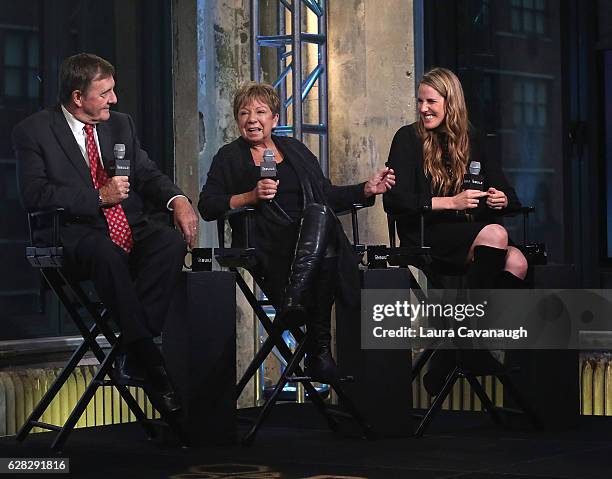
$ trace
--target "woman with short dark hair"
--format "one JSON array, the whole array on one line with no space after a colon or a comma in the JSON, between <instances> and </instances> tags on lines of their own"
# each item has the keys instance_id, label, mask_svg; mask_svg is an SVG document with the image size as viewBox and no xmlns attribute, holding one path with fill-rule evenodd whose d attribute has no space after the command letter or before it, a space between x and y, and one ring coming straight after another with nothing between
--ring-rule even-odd
<instances>
[{"instance_id":1,"label":"woman with short dark hair","mask_svg":"<svg viewBox=\"0 0 612 479\"><path fill-rule=\"evenodd\" d=\"M306 373L315 380L329 383L340 379L337 367L331 355L330 333L331 308L336 297L351 304L359 301L358 261L334 212L349 210L353 203L373 204L374 196L388 191L394 184L393 169L383 168L367 182L349 186L335 186L324 176L317 159L304 144L294 138L272 135L279 119L280 99L271 85L250 82L239 89L234 100L234 115L241 136L220 149L214 158L201 194L198 208L204 220L216 220L229 210L249 205L255 207L255 221L250 235L258 260L257 266L251 271L277 311L275 323L283 326L306 323L310 339L306 353ZM266 149L273 153L277 170L276 179L260 179L260 166ZM233 245L244 245L244 235L240 224L233 223Z\"/></svg>"}]
</instances>

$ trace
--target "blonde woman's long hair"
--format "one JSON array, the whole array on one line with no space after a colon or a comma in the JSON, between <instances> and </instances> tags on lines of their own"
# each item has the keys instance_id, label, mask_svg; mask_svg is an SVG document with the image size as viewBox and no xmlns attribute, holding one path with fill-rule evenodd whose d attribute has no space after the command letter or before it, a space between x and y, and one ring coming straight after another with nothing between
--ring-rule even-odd
<instances>
[{"instance_id":1,"label":"blonde woman's long hair","mask_svg":"<svg viewBox=\"0 0 612 479\"><path fill-rule=\"evenodd\" d=\"M443 121L437 130L447 135L448 143L448 152L452 177L449 176L443 163L443 146L436 131L426 129L420 116L418 121L417 132L423 144L424 172L431 180L432 192L444 195L454 195L460 191L463 179L470 158L469 127L468 114L463 91L460 81L452 71L444 68L434 68L424 75L420 83L432 87L445 99L444 105L445 115Z\"/></svg>"}]
</instances>

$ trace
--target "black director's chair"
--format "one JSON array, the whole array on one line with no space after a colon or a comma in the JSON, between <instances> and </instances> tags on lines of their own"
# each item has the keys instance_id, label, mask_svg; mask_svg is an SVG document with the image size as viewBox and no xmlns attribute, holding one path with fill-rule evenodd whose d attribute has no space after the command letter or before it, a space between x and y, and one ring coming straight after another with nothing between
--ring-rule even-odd
<instances>
[{"instance_id":1,"label":"black director's chair","mask_svg":"<svg viewBox=\"0 0 612 479\"><path fill-rule=\"evenodd\" d=\"M217 220L218 239L220 247L215 250L215 256L219 264L235 272L238 285L268 336L238 382L236 389L236 398L240 397L241 393L274 348L278 350L286 365L270 396L265 402L257 419L242 441L244 445L251 445L257 432L270 413L287 383L292 382L301 383L316 409L323 415L331 431L337 431L339 426L337 416L350 416L357 422L366 437L370 437L370 428L339 383L330 384L344 405L346 412L329 409L320 394L312 383L312 378L306 376L300 364L305 355L305 349L308 339L308 332L304 332L299 326L287 327L297 344L293 353L282 336L285 330L270 320L263 307L272 305L270 301L258 299L253 291L238 272L236 268L244 268L251 271L257 263L254 249L251 245L249 237L253 220L254 207L244 207L228 211L223 218ZM243 220L245 243L244 248L226 248L224 235L225 231L225 221L233 217ZM356 226L356 210L363 206L355 205L353 209L354 241L358 245L358 230ZM348 376L342 382L352 380ZM254 277L256 284L258 279Z\"/></svg>"},{"instance_id":2,"label":"black director's chair","mask_svg":"<svg viewBox=\"0 0 612 479\"><path fill-rule=\"evenodd\" d=\"M440 392L436 395L428 410L415 431L415 436L422 436L459 379L465 378L474 393L480 400L485 411L487 411L496 424L502 424L501 413L512 414L524 414L534 427L539 427L539 421L510 378L510 374L517 371L505 366L500 369L489 370L462 364L461 357L464 352L456 350L457 361ZM427 279L428 288L441 289L448 287L449 281L460 291L466 287L464 278L468 268L453 268L433 269L430 248L425 245L424 228L426 215L431 211L429 207L425 207L420 210L419 235L419 244L415 246L396 246L396 223L400 216L388 214L389 243L388 254L388 265L406 268L412 266L422 271ZM528 215L534 211L535 207L520 207L505 210L500 216L514 216L519 214L523 215L523 241L519 248L524 254L530 265L546 263L546 255L544 245L540 243L528 243L527 236ZM493 376L503 385L504 389L519 409L504 408L495 405L477 377ZM435 339L417 355L413 364L411 381L417 379L426 365L442 346L442 340ZM419 301L427 299L427 295L411 271L410 276L410 287Z\"/></svg>"},{"instance_id":3,"label":"black director's chair","mask_svg":"<svg viewBox=\"0 0 612 479\"><path fill-rule=\"evenodd\" d=\"M41 274L67 311L83 338L80 344L56 379L41 399L16 435L17 441L24 441L34 426L58 433L50 446L54 451L61 452L70 434L99 387L114 386L145 431L148 438L154 438L157 434L156 423L148 419L133 396L129 391L127 386L141 387L145 392L166 423L177 435L184 445L184 436L175 419L168 416L158 404L156 395L146 383L137 382L126 384L115 380L114 361L118 353L121 335L115 333L109 325L110 313L101 303L95 303L90 300L81 285L79 279L74 278L64 267L63 249L60 240L60 231L62 223L63 208L32 213L28 215L31 246L26 247L26 256L30 264L39 270ZM89 350L93 353L100 365L96 373L77 402L65 423L61 426L40 421L42 416L67 380ZM105 352L98 343L96 338L101 335L110 345L110 350Z\"/></svg>"}]
</instances>

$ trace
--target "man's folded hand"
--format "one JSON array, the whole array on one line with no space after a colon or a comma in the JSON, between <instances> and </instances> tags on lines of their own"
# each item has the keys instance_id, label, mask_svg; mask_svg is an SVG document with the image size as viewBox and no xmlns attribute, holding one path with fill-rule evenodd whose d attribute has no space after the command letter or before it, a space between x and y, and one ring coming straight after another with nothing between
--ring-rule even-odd
<instances>
[{"instance_id":1,"label":"man's folded hand","mask_svg":"<svg viewBox=\"0 0 612 479\"><path fill-rule=\"evenodd\" d=\"M199 221L195 212L189 201L185 197L179 196L171 202L170 206L173 210L174 216L174 222L181 232L187 244L192 248L196 246L198 225Z\"/></svg>"}]
</instances>

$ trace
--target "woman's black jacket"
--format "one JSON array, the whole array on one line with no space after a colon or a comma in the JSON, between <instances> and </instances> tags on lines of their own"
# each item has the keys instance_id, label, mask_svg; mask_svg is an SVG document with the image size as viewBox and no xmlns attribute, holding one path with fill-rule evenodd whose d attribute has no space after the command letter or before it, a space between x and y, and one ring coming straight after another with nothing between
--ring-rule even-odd
<instances>
[{"instance_id":1,"label":"woman's black jacket","mask_svg":"<svg viewBox=\"0 0 612 479\"><path fill-rule=\"evenodd\" d=\"M199 199L198 208L203 218L208 221L215 220L223 216L230 208L230 198L234 195L252 191L259 179L259 168L254 165L249 145L245 140L240 137L219 149L213 160ZM350 210L353 203L359 203L371 206L374 202L374 197L366 199L364 195L364 183L347 186L334 186L323 174L317 159L303 143L291 137L277 136L272 135L272 139L284 158L294 169L300 181L304 195L304 204L312 201L328 205L334 212L338 213ZM353 306L359 302L358 258L345 235L339 220L337 223L337 229L340 246L338 280L339 293L337 298ZM255 235L249 235L253 240L252 246L268 252L279 240L278 235L287 221L274 201L262 201L255 206ZM232 245L236 247L244 247L244 232L241 222L232 222Z\"/></svg>"}]
</instances>

